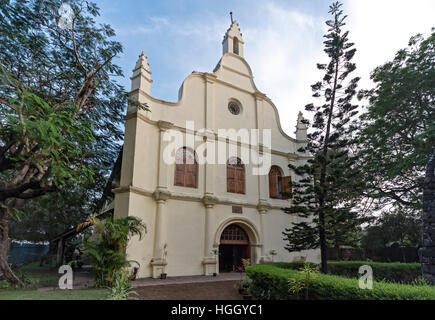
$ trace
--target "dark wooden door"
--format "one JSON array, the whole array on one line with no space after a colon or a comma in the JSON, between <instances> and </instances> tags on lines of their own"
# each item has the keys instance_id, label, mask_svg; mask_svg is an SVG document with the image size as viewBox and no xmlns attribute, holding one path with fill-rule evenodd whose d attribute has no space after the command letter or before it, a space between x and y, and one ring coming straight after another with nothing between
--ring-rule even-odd
<instances>
[{"instance_id":1,"label":"dark wooden door","mask_svg":"<svg viewBox=\"0 0 435 320\"><path fill-rule=\"evenodd\" d=\"M242 259L246 259L250 258L250 253L249 245L235 245L223 244L219 246L219 272L232 272L236 271L243 266Z\"/></svg>"}]
</instances>

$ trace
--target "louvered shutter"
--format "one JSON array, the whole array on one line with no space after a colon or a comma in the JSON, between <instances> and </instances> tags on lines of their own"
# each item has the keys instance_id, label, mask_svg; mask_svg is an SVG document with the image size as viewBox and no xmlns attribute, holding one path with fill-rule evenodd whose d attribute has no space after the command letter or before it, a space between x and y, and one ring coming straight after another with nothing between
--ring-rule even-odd
<instances>
[{"instance_id":1,"label":"louvered shutter","mask_svg":"<svg viewBox=\"0 0 435 320\"><path fill-rule=\"evenodd\" d=\"M196 186L196 173L197 165L195 164L185 164L185 186L187 187L191 187L195 188Z\"/></svg>"},{"instance_id":2,"label":"louvered shutter","mask_svg":"<svg viewBox=\"0 0 435 320\"><path fill-rule=\"evenodd\" d=\"M235 172L234 167L228 164L227 165L227 192L235 192Z\"/></svg>"},{"instance_id":3,"label":"louvered shutter","mask_svg":"<svg viewBox=\"0 0 435 320\"><path fill-rule=\"evenodd\" d=\"M238 193L245 194L245 181L244 166L239 159L230 159L227 165L227 192L234 193Z\"/></svg>"},{"instance_id":4,"label":"louvered shutter","mask_svg":"<svg viewBox=\"0 0 435 320\"><path fill-rule=\"evenodd\" d=\"M287 176L282 178L282 190L283 194L282 198L285 199L290 199L291 197L287 194L285 193L289 193L292 192L292 189L290 185L291 181L291 177L289 176Z\"/></svg>"},{"instance_id":5,"label":"louvered shutter","mask_svg":"<svg viewBox=\"0 0 435 320\"><path fill-rule=\"evenodd\" d=\"M192 168L192 178L193 184L191 185L195 188L197 188L198 180L198 165L195 161L195 163Z\"/></svg>"},{"instance_id":6,"label":"louvered shutter","mask_svg":"<svg viewBox=\"0 0 435 320\"><path fill-rule=\"evenodd\" d=\"M194 153L190 149L182 148L177 151L176 158L175 168L174 185L188 187L197 188L198 165L196 162Z\"/></svg>"},{"instance_id":7,"label":"louvered shutter","mask_svg":"<svg viewBox=\"0 0 435 320\"><path fill-rule=\"evenodd\" d=\"M185 164L176 164L175 177L175 185L180 186L184 186L185 170Z\"/></svg>"},{"instance_id":8,"label":"louvered shutter","mask_svg":"<svg viewBox=\"0 0 435 320\"><path fill-rule=\"evenodd\" d=\"M234 168L236 169L236 191L234 192L244 194L245 192L244 188L245 184L244 173L244 168L242 167L238 167Z\"/></svg>"},{"instance_id":9,"label":"louvered shutter","mask_svg":"<svg viewBox=\"0 0 435 320\"><path fill-rule=\"evenodd\" d=\"M276 175L276 171L274 171L273 168L269 174L269 188L270 198L278 198L279 194L278 193L278 176Z\"/></svg>"}]
</instances>

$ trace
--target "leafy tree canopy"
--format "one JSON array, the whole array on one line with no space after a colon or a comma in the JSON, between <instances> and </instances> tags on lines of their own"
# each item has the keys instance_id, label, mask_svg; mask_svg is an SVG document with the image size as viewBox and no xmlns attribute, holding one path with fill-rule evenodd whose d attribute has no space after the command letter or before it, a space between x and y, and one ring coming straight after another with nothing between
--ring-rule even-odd
<instances>
[{"instance_id":1,"label":"leafy tree canopy","mask_svg":"<svg viewBox=\"0 0 435 320\"><path fill-rule=\"evenodd\" d=\"M401 246L412 246L417 247L421 245L421 219L419 215L412 215L402 211L398 211L390 212L384 211L377 217L375 221L366 228L364 236L362 238L362 246L367 249L385 248L395 243Z\"/></svg>"},{"instance_id":2,"label":"leafy tree canopy","mask_svg":"<svg viewBox=\"0 0 435 320\"><path fill-rule=\"evenodd\" d=\"M17 0L0 2L0 119L0 236L0 278L16 283L21 283L13 274L7 264L7 255L9 244L9 223L12 213L23 204L24 199L31 199L56 190L67 184L72 192L76 186L88 186L96 176L107 175L108 169L112 167L118 153L122 136L121 124L126 104L126 95L123 88L116 83L113 77L122 76L122 71L112 60L122 52L121 44L113 40L115 33L109 25L96 23L95 18L100 14L96 4L80 0ZM60 16L59 9L64 2L68 4L72 11L67 24L59 23L65 18Z\"/></svg>"},{"instance_id":3,"label":"leafy tree canopy","mask_svg":"<svg viewBox=\"0 0 435 320\"><path fill-rule=\"evenodd\" d=\"M54 0L18 0L11 2L2 2L0 6L0 64L1 68L0 111L2 122L0 128L0 200L4 201L9 198L31 198L52 190L69 181L79 182L92 178L91 161L105 167L113 165L122 135L120 125L126 102L125 90L112 80L112 76L122 76L121 69L113 63L113 58L122 51L121 45L112 39L114 32L108 25L97 25L94 19L98 14L98 7L86 1L69 1L73 11L71 28L60 28L58 10L63 2Z\"/></svg>"},{"instance_id":4,"label":"leafy tree canopy","mask_svg":"<svg viewBox=\"0 0 435 320\"><path fill-rule=\"evenodd\" d=\"M408 48L399 50L393 60L375 69L370 76L376 85L374 89L360 91L360 98L367 98L369 102L367 111L362 117L364 124L359 137L361 145L359 156L366 186L365 195L374 199L378 209L388 205L394 205L400 209L415 213L421 210L422 189L426 164L435 148L435 32L425 39L419 34L410 39Z\"/></svg>"}]
</instances>

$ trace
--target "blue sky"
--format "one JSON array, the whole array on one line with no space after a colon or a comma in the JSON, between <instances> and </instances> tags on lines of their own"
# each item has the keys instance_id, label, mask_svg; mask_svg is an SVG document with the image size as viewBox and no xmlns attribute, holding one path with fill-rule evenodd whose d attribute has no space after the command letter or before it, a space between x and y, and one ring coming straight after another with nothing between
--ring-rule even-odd
<instances>
[{"instance_id":1,"label":"blue sky","mask_svg":"<svg viewBox=\"0 0 435 320\"><path fill-rule=\"evenodd\" d=\"M308 103L312 102L310 85L322 77L315 69L316 63L325 61L322 45L325 28L324 21L329 18L328 7L332 1L320 0L309 1L295 0L282 1L278 0L260 1L253 0L223 1L199 0L143 0L94 0L101 9L99 21L110 24L116 31L116 39L122 43L124 51L116 61L123 69L125 78L117 80L129 90L131 71L141 51L148 56L153 82L150 94L157 98L170 101L177 101L178 90L185 77L193 71L211 72L222 55L221 40L230 23L229 11L239 23L245 44L245 58L251 66L257 87L274 101L279 111L283 129L289 134L293 135L297 114ZM428 34L434 25L435 0L344 0L344 11L349 16L347 20L350 40L356 43L357 53L355 59L357 70L354 74L362 77L361 87L370 88L369 73L377 66L393 58L396 51L407 46L408 38L417 33Z\"/></svg>"}]
</instances>

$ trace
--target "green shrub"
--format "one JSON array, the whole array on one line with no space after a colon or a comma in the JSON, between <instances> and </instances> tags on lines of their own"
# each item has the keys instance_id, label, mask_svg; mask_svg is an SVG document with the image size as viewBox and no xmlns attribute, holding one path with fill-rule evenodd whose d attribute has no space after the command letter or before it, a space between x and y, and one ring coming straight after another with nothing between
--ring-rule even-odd
<instances>
[{"instance_id":1,"label":"green shrub","mask_svg":"<svg viewBox=\"0 0 435 320\"><path fill-rule=\"evenodd\" d=\"M316 300L435 300L435 288L427 285L418 286L374 281L372 290L359 288L359 280L355 278L346 278L334 275L329 275L319 274L316 278L315 282L310 285L310 298ZM247 268L247 276L252 280L250 290L254 297L261 299L281 300L282 299L296 299L299 297L290 290L288 283L291 278L298 280L304 275L287 264L273 263L254 265Z\"/></svg>"},{"instance_id":2,"label":"green shrub","mask_svg":"<svg viewBox=\"0 0 435 320\"><path fill-rule=\"evenodd\" d=\"M317 270L309 263L305 263L303 268L300 269L299 274L301 276L291 278L288 280L289 288L288 290L293 294L298 296L303 290L305 293L305 300L309 300L309 294L312 284L316 282L318 274L319 274Z\"/></svg>"},{"instance_id":3,"label":"green shrub","mask_svg":"<svg viewBox=\"0 0 435 320\"><path fill-rule=\"evenodd\" d=\"M111 287L107 288L109 289L109 295L107 299L108 300L128 300L131 293L136 294L136 292L132 291L131 290L132 287L130 281L130 273L127 269L122 269L116 273L114 277L114 281Z\"/></svg>"},{"instance_id":4,"label":"green shrub","mask_svg":"<svg viewBox=\"0 0 435 320\"><path fill-rule=\"evenodd\" d=\"M235 285L234 287L243 295L251 295L251 294L250 290L252 281L247 277L243 280L236 281Z\"/></svg>"},{"instance_id":5,"label":"green shrub","mask_svg":"<svg viewBox=\"0 0 435 320\"><path fill-rule=\"evenodd\" d=\"M103 287L112 286L115 282L115 276L123 269L131 265L131 261L127 261L126 250L128 241L132 236L139 235L139 240L146 231L146 227L138 217L128 216L128 217L116 219L109 218L95 223L95 230L93 235L88 239L83 242L84 246L83 250L90 258L92 266L95 272L95 283L96 287Z\"/></svg>"},{"instance_id":6,"label":"green shrub","mask_svg":"<svg viewBox=\"0 0 435 320\"><path fill-rule=\"evenodd\" d=\"M8 289L11 285L7 280L0 280L0 289Z\"/></svg>"},{"instance_id":7,"label":"green shrub","mask_svg":"<svg viewBox=\"0 0 435 320\"><path fill-rule=\"evenodd\" d=\"M366 261L328 261L328 272L329 274L342 276L348 278L359 278L360 274L358 272L361 265L368 265L372 267L374 280L379 281L392 282L406 284L412 284L422 282L418 280L421 276L421 265L418 263L402 263L398 262L392 263L386 263ZM298 270L304 267L304 262L298 262L286 263L280 262L282 263L275 263L275 265L281 268ZM313 266L319 266L318 264L310 263Z\"/></svg>"},{"instance_id":8,"label":"green shrub","mask_svg":"<svg viewBox=\"0 0 435 320\"><path fill-rule=\"evenodd\" d=\"M320 265L315 263L309 262L297 261L299 262L290 262L292 263L282 262L270 263L271 264L272 264L280 268L287 269L296 270L300 270L304 268L306 264L313 268L318 269L319 269ZM264 264L270 264L268 263L266 263Z\"/></svg>"},{"instance_id":9,"label":"green shrub","mask_svg":"<svg viewBox=\"0 0 435 320\"><path fill-rule=\"evenodd\" d=\"M418 277L413 281L412 281L411 285L415 286L430 285L430 282L423 277L424 276L420 276Z\"/></svg>"},{"instance_id":10,"label":"green shrub","mask_svg":"<svg viewBox=\"0 0 435 320\"><path fill-rule=\"evenodd\" d=\"M379 281L383 281L407 284L411 284L422 275L420 263L402 263L398 262L392 263L370 262L364 261L332 261L328 263L328 270L330 274L338 275L351 278L359 277L358 271L360 266L364 265L368 265L372 267L374 280Z\"/></svg>"}]
</instances>

